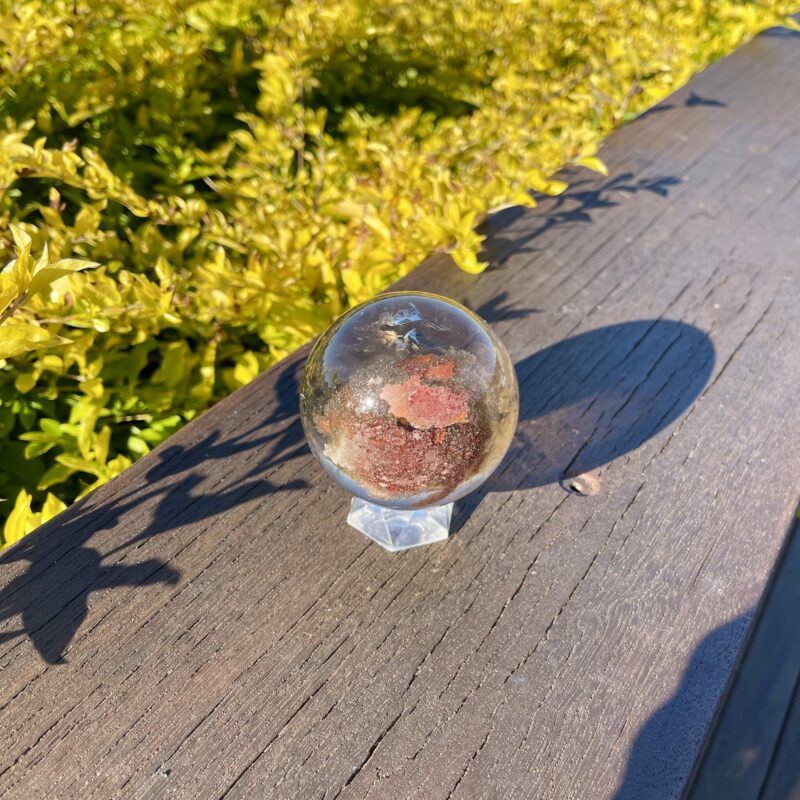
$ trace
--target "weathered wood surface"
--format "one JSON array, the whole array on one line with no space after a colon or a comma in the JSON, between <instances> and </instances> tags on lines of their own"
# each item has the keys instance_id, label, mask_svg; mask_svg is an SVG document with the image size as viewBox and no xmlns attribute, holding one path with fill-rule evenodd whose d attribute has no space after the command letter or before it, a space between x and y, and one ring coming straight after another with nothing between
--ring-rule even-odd
<instances>
[{"instance_id":1,"label":"weathered wood surface","mask_svg":"<svg viewBox=\"0 0 800 800\"><path fill-rule=\"evenodd\" d=\"M520 438L495 479L456 510L457 534L447 543L392 556L346 527L347 498L324 475L304 446L297 418L297 385L303 351L223 402L117 479L0 558L3 618L0 629L0 797L31 797L672 798L682 793L732 673L792 517L800 472L800 350L797 343L800 279L800 40L774 33L760 38L703 74L659 108L612 136L603 151L611 178L575 173L569 193L530 212L502 214L489 225L493 270L474 278L460 273L443 257L434 258L403 283L465 300L493 323L516 361L522 392ZM564 481L588 492L583 496L561 488L563 472L590 477Z\"/></svg>"},{"instance_id":2,"label":"weathered wood surface","mask_svg":"<svg viewBox=\"0 0 800 800\"><path fill-rule=\"evenodd\" d=\"M690 800L800 800L800 624L800 524L795 524L760 613L754 625L754 631L710 739L709 745L688 795Z\"/></svg>"}]
</instances>

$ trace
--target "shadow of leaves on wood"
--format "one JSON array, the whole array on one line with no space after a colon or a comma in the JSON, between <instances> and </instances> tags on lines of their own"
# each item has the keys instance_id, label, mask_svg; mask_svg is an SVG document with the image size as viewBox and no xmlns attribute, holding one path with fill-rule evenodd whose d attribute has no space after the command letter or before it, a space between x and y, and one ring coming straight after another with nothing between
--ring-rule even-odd
<instances>
[{"instance_id":1,"label":"shadow of leaves on wood","mask_svg":"<svg viewBox=\"0 0 800 800\"><path fill-rule=\"evenodd\" d=\"M759 34L764 37L777 38L800 38L800 31L783 27L773 27ZM799 15L795 15L794 18L797 22Z\"/></svg>"},{"instance_id":2,"label":"shadow of leaves on wood","mask_svg":"<svg viewBox=\"0 0 800 800\"><path fill-rule=\"evenodd\" d=\"M475 311L482 319L491 324L503 321L524 319L533 314L542 312L536 308L525 308L516 306L509 299L509 293L504 291L478 307ZM469 300L465 298L461 303L468 306Z\"/></svg>"},{"instance_id":3,"label":"shadow of leaves on wood","mask_svg":"<svg viewBox=\"0 0 800 800\"><path fill-rule=\"evenodd\" d=\"M285 484L273 483L267 474L306 449L298 416L298 375L302 362L293 360L278 378L275 389L277 404L269 414L242 433L227 438L219 431L210 432L194 444L169 445L153 452L145 478L138 486L110 503L92 507L90 497L74 506L0 555L0 575L15 562L26 562L25 570L8 582L0 594L0 622L20 616L21 627L0 632L0 642L28 636L44 660L52 664L65 660L63 655L88 614L89 597L94 591L125 586L141 587L156 584L177 585L181 574L170 562L151 557L135 562L135 553L148 540L180 527L223 515L240 504L279 493L307 488L306 481L295 479ZM93 541L102 541L102 533L126 522L139 531L123 543L107 549ZM254 462L245 472L229 470L208 468L212 462L246 458L252 453ZM137 524L138 509L155 500L155 506L146 525Z\"/></svg>"},{"instance_id":4,"label":"shadow of leaves on wood","mask_svg":"<svg viewBox=\"0 0 800 800\"><path fill-rule=\"evenodd\" d=\"M682 107L691 108L705 107L710 108L727 108L728 104L715 98L703 97L691 90ZM673 103L663 102L634 117L639 119L674 110L682 106Z\"/></svg>"},{"instance_id":5,"label":"shadow of leaves on wood","mask_svg":"<svg viewBox=\"0 0 800 800\"><path fill-rule=\"evenodd\" d=\"M487 248L480 257L495 266L501 265L512 255L527 252L536 252L536 248L528 247L529 243L546 233L556 228L573 226L577 224L589 224L593 222L592 211L614 208L627 198L641 192L647 192L667 199L670 190L682 182L680 177L672 175L642 178L636 178L632 172L626 172L603 181L599 186L594 179L580 179L570 182L569 188L561 195L546 198L537 216L537 224L522 235L501 236L494 232L511 225L515 219L526 212L522 207L509 208L499 213L487 223L484 231L488 233Z\"/></svg>"},{"instance_id":6,"label":"shadow of leaves on wood","mask_svg":"<svg viewBox=\"0 0 800 800\"><path fill-rule=\"evenodd\" d=\"M710 107L726 108L727 104L716 99L703 97L692 91L685 102L685 106L690 107L695 107L699 106Z\"/></svg>"}]
</instances>

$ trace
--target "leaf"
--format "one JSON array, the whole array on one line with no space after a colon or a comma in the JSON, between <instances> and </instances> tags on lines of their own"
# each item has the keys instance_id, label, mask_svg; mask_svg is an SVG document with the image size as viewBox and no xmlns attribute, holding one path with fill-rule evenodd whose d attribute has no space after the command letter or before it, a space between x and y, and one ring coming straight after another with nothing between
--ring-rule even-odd
<instances>
[{"instance_id":1,"label":"leaf","mask_svg":"<svg viewBox=\"0 0 800 800\"><path fill-rule=\"evenodd\" d=\"M24 450L24 456L26 460L32 460L44 454L56 446L56 442L30 441L26 446Z\"/></svg>"},{"instance_id":2,"label":"leaf","mask_svg":"<svg viewBox=\"0 0 800 800\"><path fill-rule=\"evenodd\" d=\"M320 209L321 213L326 214L339 221L345 222L353 219L360 220L364 218L370 206L349 200L342 200L338 202L324 205Z\"/></svg>"},{"instance_id":3,"label":"leaf","mask_svg":"<svg viewBox=\"0 0 800 800\"><path fill-rule=\"evenodd\" d=\"M49 436L58 439L62 436L62 425L57 420L48 418L41 418L39 421L39 425L42 431Z\"/></svg>"},{"instance_id":4,"label":"leaf","mask_svg":"<svg viewBox=\"0 0 800 800\"><path fill-rule=\"evenodd\" d=\"M163 356L161 365L152 378L153 383L159 383L171 388L175 388L185 379L191 366L190 352L186 341L169 342L162 349Z\"/></svg>"},{"instance_id":5,"label":"leaf","mask_svg":"<svg viewBox=\"0 0 800 800\"><path fill-rule=\"evenodd\" d=\"M77 440L78 449L83 458L89 460L92 458L95 438L94 428L98 415L98 411L94 410L81 420Z\"/></svg>"},{"instance_id":6,"label":"leaf","mask_svg":"<svg viewBox=\"0 0 800 800\"><path fill-rule=\"evenodd\" d=\"M391 230L389 228L381 219L374 215L369 215L364 218L364 223L372 230L385 240L391 240L392 236Z\"/></svg>"},{"instance_id":7,"label":"leaf","mask_svg":"<svg viewBox=\"0 0 800 800\"><path fill-rule=\"evenodd\" d=\"M457 247L450 252L453 259L460 268L466 272L472 274L478 274L484 271L489 264L485 262L479 262L474 252L465 248Z\"/></svg>"},{"instance_id":8,"label":"leaf","mask_svg":"<svg viewBox=\"0 0 800 800\"><path fill-rule=\"evenodd\" d=\"M604 162L599 158L595 156L588 156L577 159L575 163L608 177L608 169Z\"/></svg>"},{"instance_id":9,"label":"leaf","mask_svg":"<svg viewBox=\"0 0 800 800\"><path fill-rule=\"evenodd\" d=\"M127 442L126 448L133 456L138 457L142 456L150 452L150 448L142 438L135 436L129 436Z\"/></svg>"},{"instance_id":10,"label":"leaf","mask_svg":"<svg viewBox=\"0 0 800 800\"><path fill-rule=\"evenodd\" d=\"M233 372L234 380L241 385L245 385L254 379L260 373L260 366L255 353L248 351L237 359Z\"/></svg>"},{"instance_id":11,"label":"leaf","mask_svg":"<svg viewBox=\"0 0 800 800\"><path fill-rule=\"evenodd\" d=\"M74 471L81 472L86 472L101 478L103 472L101 468L87 459L68 455L62 454L56 456L56 461L60 464Z\"/></svg>"},{"instance_id":12,"label":"leaf","mask_svg":"<svg viewBox=\"0 0 800 800\"><path fill-rule=\"evenodd\" d=\"M13 508L5 523L3 531L3 544L7 545L17 541L36 527L39 520L38 515L31 513L31 495L23 489L18 494Z\"/></svg>"},{"instance_id":13,"label":"leaf","mask_svg":"<svg viewBox=\"0 0 800 800\"><path fill-rule=\"evenodd\" d=\"M18 291L16 281L11 271L8 271L0 273L0 314L15 300L21 295Z\"/></svg>"},{"instance_id":14,"label":"leaf","mask_svg":"<svg viewBox=\"0 0 800 800\"><path fill-rule=\"evenodd\" d=\"M40 490L44 490L49 488L54 485L62 483L75 473L75 470L61 463L56 463L48 469L45 472L40 478L36 488Z\"/></svg>"},{"instance_id":15,"label":"leaf","mask_svg":"<svg viewBox=\"0 0 800 800\"><path fill-rule=\"evenodd\" d=\"M18 373L14 381L14 388L21 394L26 394L32 390L35 386L39 377L37 373L32 371L28 371Z\"/></svg>"},{"instance_id":16,"label":"leaf","mask_svg":"<svg viewBox=\"0 0 800 800\"><path fill-rule=\"evenodd\" d=\"M344 269L340 272L345 289L350 297L357 298L362 290L364 285L360 275L356 270L350 269Z\"/></svg>"},{"instance_id":17,"label":"leaf","mask_svg":"<svg viewBox=\"0 0 800 800\"><path fill-rule=\"evenodd\" d=\"M94 443L94 457L97 462L102 465L106 464L110 445L111 433L111 427L105 426L101 429L100 433L96 435Z\"/></svg>"},{"instance_id":18,"label":"leaf","mask_svg":"<svg viewBox=\"0 0 800 800\"><path fill-rule=\"evenodd\" d=\"M8 359L38 349L60 345L70 341L55 335L37 325L18 321L10 318L0 325L0 358Z\"/></svg>"},{"instance_id":19,"label":"leaf","mask_svg":"<svg viewBox=\"0 0 800 800\"><path fill-rule=\"evenodd\" d=\"M48 245L45 241L42 252L40 256L36 261L33 267L32 274L35 275L39 271L48 266L49 262L49 250Z\"/></svg>"},{"instance_id":20,"label":"leaf","mask_svg":"<svg viewBox=\"0 0 800 800\"><path fill-rule=\"evenodd\" d=\"M25 251L29 252L32 244L32 240L28 233L18 226L13 224L9 225L16 247L21 251Z\"/></svg>"},{"instance_id":21,"label":"leaf","mask_svg":"<svg viewBox=\"0 0 800 800\"><path fill-rule=\"evenodd\" d=\"M29 290L30 294L36 294L41 292L48 288L53 281L70 274L86 269L93 268L100 265L96 262L89 261L78 259L63 259L56 262L51 266L45 267L34 273L34 275L30 283Z\"/></svg>"},{"instance_id":22,"label":"leaf","mask_svg":"<svg viewBox=\"0 0 800 800\"><path fill-rule=\"evenodd\" d=\"M41 516L41 522L43 523L55 517L57 514L66 509L66 504L54 495L48 492L44 503L42 507Z\"/></svg>"},{"instance_id":23,"label":"leaf","mask_svg":"<svg viewBox=\"0 0 800 800\"><path fill-rule=\"evenodd\" d=\"M16 295L21 296L27 292L31 277L32 269L30 253L31 243L31 238L25 231L17 226L12 224L10 227L16 245L17 253L17 258L12 261L9 265Z\"/></svg>"}]
</instances>

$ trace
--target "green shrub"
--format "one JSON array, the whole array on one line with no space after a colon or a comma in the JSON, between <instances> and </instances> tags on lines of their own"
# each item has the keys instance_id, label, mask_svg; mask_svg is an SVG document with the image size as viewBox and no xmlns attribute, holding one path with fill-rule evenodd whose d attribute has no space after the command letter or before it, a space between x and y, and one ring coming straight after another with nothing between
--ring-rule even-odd
<instances>
[{"instance_id":1,"label":"green shrub","mask_svg":"<svg viewBox=\"0 0 800 800\"><path fill-rule=\"evenodd\" d=\"M438 248L448 248L462 269L481 271L476 220L504 204L532 204L528 191L558 192L563 187L548 178L566 162L604 169L594 153L603 134L681 85L692 73L797 7L786 0L652 0L454 0L437 4L420 0L201 0L20 0L0 10L0 264L18 259L0 275L0 491L5 543L18 538L76 498L117 474L191 418L323 329L341 310L382 290Z\"/></svg>"}]
</instances>

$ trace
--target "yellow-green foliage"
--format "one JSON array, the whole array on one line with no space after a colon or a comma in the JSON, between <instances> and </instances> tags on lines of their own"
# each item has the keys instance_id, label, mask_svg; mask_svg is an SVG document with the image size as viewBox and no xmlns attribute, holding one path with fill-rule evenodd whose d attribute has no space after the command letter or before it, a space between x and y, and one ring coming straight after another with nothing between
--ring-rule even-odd
<instances>
[{"instance_id":1,"label":"yellow-green foliage","mask_svg":"<svg viewBox=\"0 0 800 800\"><path fill-rule=\"evenodd\" d=\"M603 170L594 153L603 134L679 86L695 71L797 7L786 0L445 0L18 0L0 9L0 264L17 260L2 273L0 312L0 483L6 542L15 540L78 496L118 473L196 414L317 333L341 310L376 293L438 248L449 247L460 267L477 273L480 238L472 228L487 211L512 203L532 204L527 190L559 191L548 176L568 161Z\"/></svg>"}]
</instances>

